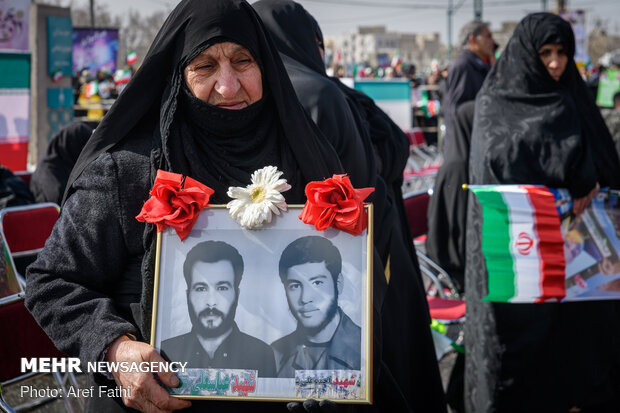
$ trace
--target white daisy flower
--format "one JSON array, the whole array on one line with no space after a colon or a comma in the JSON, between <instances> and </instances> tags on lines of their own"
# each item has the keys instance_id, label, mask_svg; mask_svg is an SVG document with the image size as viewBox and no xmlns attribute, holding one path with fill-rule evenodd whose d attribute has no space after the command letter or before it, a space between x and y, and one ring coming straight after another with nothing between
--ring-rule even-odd
<instances>
[{"instance_id":1,"label":"white daisy flower","mask_svg":"<svg viewBox=\"0 0 620 413\"><path fill-rule=\"evenodd\" d=\"M260 228L266 222L271 222L272 217L272 213L279 215L281 210L286 212L287 208L285 200L281 192L285 192L291 188L285 179L279 179L283 173L273 166L267 166L254 172L251 177L252 183L245 188L239 187L229 187L227 194L230 198L235 198L227 204L231 217L242 227L248 229Z\"/></svg>"}]
</instances>

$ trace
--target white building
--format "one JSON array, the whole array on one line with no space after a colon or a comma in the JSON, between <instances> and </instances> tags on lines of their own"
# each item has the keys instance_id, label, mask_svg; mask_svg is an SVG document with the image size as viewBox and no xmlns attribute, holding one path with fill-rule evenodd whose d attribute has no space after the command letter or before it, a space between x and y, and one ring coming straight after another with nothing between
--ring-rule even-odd
<instances>
[{"instance_id":1,"label":"white building","mask_svg":"<svg viewBox=\"0 0 620 413\"><path fill-rule=\"evenodd\" d=\"M362 64L375 67L382 66L389 66L394 56L398 53L404 65L414 64L420 69L429 67L433 58L441 60L445 55L445 48L440 44L439 33L426 33L420 34L392 32L387 32L385 26L363 26L358 28L358 32L346 35L326 39L326 47L331 49L327 54L331 53L332 58L331 62L332 66L354 64Z\"/></svg>"}]
</instances>

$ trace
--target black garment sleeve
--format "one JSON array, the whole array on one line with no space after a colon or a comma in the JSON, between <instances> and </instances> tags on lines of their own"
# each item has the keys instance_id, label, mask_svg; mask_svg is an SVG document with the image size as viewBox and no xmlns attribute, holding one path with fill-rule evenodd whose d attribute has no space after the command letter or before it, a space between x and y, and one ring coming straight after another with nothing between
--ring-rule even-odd
<instances>
[{"instance_id":1,"label":"black garment sleeve","mask_svg":"<svg viewBox=\"0 0 620 413\"><path fill-rule=\"evenodd\" d=\"M59 349L71 356L79 356L83 363L98 361L104 351L116 338L125 333L137 334L136 329L126 316L121 315L115 299L121 291L121 280L130 259L123 229L123 220L129 218L122 215L119 198L120 193L117 167L109 153L104 153L86 169L82 175L74 184L75 193L65 203L58 221L38 258L27 270L26 306Z\"/></svg>"}]
</instances>

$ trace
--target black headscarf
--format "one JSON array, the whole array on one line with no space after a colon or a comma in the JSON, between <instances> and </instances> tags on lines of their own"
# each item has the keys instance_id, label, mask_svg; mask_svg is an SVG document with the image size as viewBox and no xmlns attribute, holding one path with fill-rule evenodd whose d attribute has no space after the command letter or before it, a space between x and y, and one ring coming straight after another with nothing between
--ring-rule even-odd
<instances>
[{"instance_id":1,"label":"black headscarf","mask_svg":"<svg viewBox=\"0 0 620 413\"><path fill-rule=\"evenodd\" d=\"M258 12L271 34L278 51L292 58L310 68L314 71L325 76L326 72L319 50L317 40L322 40L322 34L317 33L318 26L313 18L300 4L290 0L262 0L253 4L254 9ZM320 34L321 39L317 38Z\"/></svg>"},{"instance_id":2,"label":"black headscarf","mask_svg":"<svg viewBox=\"0 0 620 413\"><path fill-rule=\"evenodd\" d=\"M250 6L243 0L222 0L210 1L184 0L174 10L164 23L147 54L142 65L96 130L83 151L71 175L66 196L70 194L70 185L95 158L129 136L134 128L153 127L155 134L159 134L163 155L158 167L191 176L215 189L214 202L226 201L225 191L229 185L249 184L252 170L272 162L284 170L285 176L293 186L293 192L286 194L288 202L300 202L305 182L324 178L342 171L337 155L299 105L278 54L262 23ZM222 41L234 42L248 48L261 68L263 83L263 99L243 110L226 112L193 98L184 87L183 69L191 60L208 47ZM233 133L229 133L233 125L242 125Z\"/></svg>"},{"instance_id":3,"label":"black headscarf","mask_svg":"<svg viewBox=\"0 0 620 413\"><path fill-rule=\"evenodd\" d=\"M316 19L299 4L290 0L262 0L252 5L261 16L272 35L279 51L333 82L343 94L351 111L358 131L365 142L372 142L378 171L388 186L389 194L394 195L393 187L400 189L408 156L409 141L405 133L375 103L372 99L362 92L345 86L339 79L327 76L324 64L319 51L319 44L324 44L323 34Z\"/></svg>"},{"instance_id":4,"label":"black headscarf","mask_svg":"<svg viewBox=\"0 0 620 413\"><path fill-rule=\"evenodd\" d=\"M327 77L317 41L321 35L317 30L318 26L313 18L301 5L290 0L260 0L252 5L268 29L281 56L299 99L305 109L335 149L354 186L359 187L375 186L376 171L373 148L370 141L358 125L361 121L357 112L350 107L344 94Z\"/></svg>"},{"instance_id":5,"label":"black headscarf","mask_svg":"<svg viewBox=\"0 0 620 413\"><path fill-rule=\"evenodd\" d=\"M470 166L472 183L526 183L568 188L574 197L585 196L599 181L601 186L617 187L620 181L618 162L609 133L598 110L589 94L573 60L575 48L574 36L570 24L558 16L547 13L536 13L528 16L520 22L501 56L493 67L477 97ZM568 62L560 81L554 81L538 56L538 51L544 44L556 44L561 43L568 57Z\"/></svg>"},{"instance_id":6,"label":"black headscarf","mask_svg":"<svg viewBox=\"0 0 620 413\"><path fill-rule=\"evenodd\" d=\"M45 154L39 161L30 181L30 188L35 198L36 202L53 202L60 204L71 172L82 150L92 133L92 128L85 123L75 122L63 128L53 137L48 146Z\"/></svg>"}]
</instances>

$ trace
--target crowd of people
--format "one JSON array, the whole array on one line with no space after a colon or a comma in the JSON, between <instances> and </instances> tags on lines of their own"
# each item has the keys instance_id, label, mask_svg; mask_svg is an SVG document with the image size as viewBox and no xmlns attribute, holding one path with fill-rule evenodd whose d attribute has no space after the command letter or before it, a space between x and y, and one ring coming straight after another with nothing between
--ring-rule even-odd
<instances>
[{"instance_id":1,"label":"crowd of people","mask_svg":"<svg viewBox=\"0 0 620 413\"><path fill-rule=\"evenodd\" d=\"M465 349L451 378L462 383L446 400L435 355L424 285L412 242L401 188L409 151L409 138L367 95L343 85L324 65L323 36L318 22L299 4L291 0L261 0L251 5L244 0L182 0L165 21L139 69L94 131L85 124L74 124L56 135L33 175L29 191L19 181L1 180L15 194L2 205L50 201L62 204L61 215L45 247L26 273L26 306L59 349L85 362L125 362L189 360L203 368L253 368L265 377L294 377L297 369L360 369L356 346L361 330L339 306L342 260L334 245L324 237L301 237L281 252L279 273L297 329L269 344L242 332L234 319L245 262L235 247L223 242L206 241L189 251L183 269L192 331L163 341L160 354L150 344L155 273L155 225L137 220L159 171L177 172L212 188L211 205L228 203L227 188L250 185L254 171L272 164L292 187L283 194L288 204L304 204L306 183L347 173L355 188L375 188L368 200L374 204L372 252L372 405L309 401L288 403L182 399L168 393L181 383L173 373L113 372L109 374L89 373L87 386L134 389L111 398L97 391L85 401L87 412L251 411L332 412L446 412L448 403L455 412L613 412L620 402L620 305L616 301L561 304L500 304L483 302L487 274L481 251L480 206L461 188L462 184L539 184L568 189L574 198L573 213L580 215L601 186L620 190L620 162L614 144L620 149L620 93L615 96L616 107L602 114L574 62L575 42L571 25L552 13L533 13L521 20L499 58L487 22L470 22L460 34L461 53L446 72L436 67L427 82L443 83L442 115L445 119L444 162L439 171L428 213L427 254L449 272L466 299ZM290 285L315 291L315 302L325 302L327 316L316 321L296 305L302 298ZM210 288L217 288L219 296L211 306L204 302ZM320 287L308 274L324 274Z\"/></svg>"}]
</instances>

